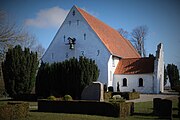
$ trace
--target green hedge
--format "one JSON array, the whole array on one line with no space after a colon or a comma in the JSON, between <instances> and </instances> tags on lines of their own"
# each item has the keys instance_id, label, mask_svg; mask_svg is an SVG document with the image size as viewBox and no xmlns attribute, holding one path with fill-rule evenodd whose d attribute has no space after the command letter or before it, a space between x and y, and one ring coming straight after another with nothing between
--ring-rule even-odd
<instances>
[{"instance_id":1,"label":"green hedge","mask_svg":"<svg viewBox=\"0 0 180 120\"><path fill-rule=\"evenodd\" d=\"M98 115L114 117L125 116L132 114L133 110L130 109L134 107L132 106L135 104L130 103L120 102L112 103L104 102L86 101L55 101L39 100L38 103L38 111L43 112L50 112L67 113L81 114ZM124 111L123 112L124 108L127 112L123 113ZM125 103L123 106L119 104L124 103ZM122 106L122 110L120 110L121 108Z\"/></svg>"},{"instance_id":2,"label":"green hedge","mask_svg":"<svg viewBox=\"0 0 180 120\"><path fill-rule=\"evenodd\" d=\"M24 118L28 115L29 109L29 103L12 102L8 102L10 103L4 105L0 107L0 120L11 120L18 119L16 120Z\"/></svg>"},{"instance_id":3,"label":"green hedge","mask_svg":"<svg viewBox=\"0 0 180 120\"><path fill-rule=\"evenodd\" d=\"M133 115L134 111L134 102L121 102L120 105L120 110L119 114L120 112L120 117L123 118L125 118L130 115Z\"/></svg>"},{"instance_id":4,"label":"green hedge","mask_svg":"<svg viewBox=\"0 0 180 120\"><path fill-rule=\"evenodd\" d=\"M37 74L36 79L36 85L35 90L38 97L41 97L46 98L51 95L56 96L56 97L63 96L67 94L71 95L73 99L79 99L81 98L81 94L84 88L92 83L92 82L97 81L99 74L99 70L97 65L94 60L84 57L80 56L79 59L75 58L74 57L64 61L50 64L48 63L44 63L42 62Z\"/></svg>"},{"instance_id":5,"label":"green hedge","mask_svg":"<svg viewBox=\"0 0 180 120\"><path fill-rule=\"evenodd\" d=\"M109 101L110 98L112 98L112 92L104 92L104 99L105 101Z\"/></svg>"}]
</instances>

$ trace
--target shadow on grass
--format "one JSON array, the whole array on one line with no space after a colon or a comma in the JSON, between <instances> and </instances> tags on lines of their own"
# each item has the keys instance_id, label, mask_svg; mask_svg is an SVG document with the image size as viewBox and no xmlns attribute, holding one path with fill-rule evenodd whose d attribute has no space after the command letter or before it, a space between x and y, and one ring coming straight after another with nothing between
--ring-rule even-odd
<instances>
[{"instance_id":1,"label":"shadow on grass","mask_svg":"<svg viewBox=\"0 0 180 120\"><path fill-rule=\"evenodd\" d=\"M159 118L156 114L155 116L153 113L135 113L131 116L133 116L139 119L151 119L152 119L153 116L153 119L162 119L163 118ZM178 118L180 117L176 114L174 114L173 113L172 118ZM144 116L146 117L143 117ZM149 117L150 118L148 118L148 117Z\"/></svg>"},{"instance_id":2,"label":"shadow on grass","mask_svg":"<svg viewBox=\"0 0 180 120\"><path fill-rule=\"evenodd\" d=\"M152 113L135 113L137 112L133 113L133 115L144 116L154 116L154 114Z\"/></svg>"},{"instance_id":3,"label":"shadow on grass","mask_svg":"<svg viewBox=\"0 0 180 120\"><path fill-rule=\"evenodd\" d=\"M29 110L29 112L40 112L37 110Z\"/></svg>"}]
</instances>

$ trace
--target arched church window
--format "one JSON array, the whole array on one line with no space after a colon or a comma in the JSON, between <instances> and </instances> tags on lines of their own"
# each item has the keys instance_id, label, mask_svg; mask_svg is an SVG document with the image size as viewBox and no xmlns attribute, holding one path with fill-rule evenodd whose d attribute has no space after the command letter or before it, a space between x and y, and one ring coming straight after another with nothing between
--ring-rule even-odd
<instances>
[{"instance_id":1,"label":"arched church window","mask_svg":"<svg viewBox=\"0 0 180 120\"><path fill-rule=\"evenodd\" d=\"M65 34L64 36L63 39L64 37L64 41L65 43L66 38Z\"/></svg>"},{"instance_id":2,"label":"arched church window","mask_svg":"<svg viewBox=\"0 0 180 120\"><path fill-rule=\"evenodd\" d=\"M127 86L127 79L125 78L123 78L123 86Z\"/></svg>"},{"instance_id":3,"label":"arched church window","mask_svg":"<svg viewBox=\"0 0 180 120\"><path fill-rule=\"evenodd\" d=\"M84 33L84 40L86 40L86 33Z\"/></svg>"},{"instance_id":4,"label":"arched church window","mask_svg":"<svg viewBox=\"0 0 180 120\"><path fill-rule=\"evenodd\" d=\"M139 87L143 87L143 79L141 78L139 78Z\"/></svg>"},{"instance_id":5,"label":"arched church window","mask_svg":"<svg viewBox=\"0 0 180 120\"><path fill-rule=\"evenodd\" d=\"M52 53L51 56L52 59L54 59L54 53Z\"/></svg>"}]
</instances>

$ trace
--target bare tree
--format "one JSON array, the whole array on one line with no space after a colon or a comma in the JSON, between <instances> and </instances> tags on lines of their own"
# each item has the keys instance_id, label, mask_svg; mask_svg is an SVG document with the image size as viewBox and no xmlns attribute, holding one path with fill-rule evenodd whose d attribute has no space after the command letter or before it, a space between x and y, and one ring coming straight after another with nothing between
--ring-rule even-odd
<instances>
[{"instance_id":1,"label":"bare tree","mask_svg":"<svg viewBox=\"0 0 180 120\"><path fill-rule=\"evenodd\" d=\"M21 37L19 33L20 33L21 30L17 28L17 26L16 25L11 23L12 24L8 23L6 13L4 11L0 11L0 29L1 27L0 32L0 59L1 57L0 61L1 60L4 58L4 54L7 50L9 48L13 46L18 39L19 38Z\"/></svg>"},{"instance_id":2,"label":"bare tree","mask_svg":"<svg viewBox=\"0 0 180 120\"><path fill-rule=\"evenodd\" d=\"M117 31L125 38L127 39L128 37L128 32L122 28L119 28Z\"/></svg>"},{"instance_id":3,"label":"bare tree","mask_svg":"<svg viewBox=\"0 0 180 120\"><path fill-rule=\"evenodd\" d=\"M0 63L3 59L4 61L5 54L9 48L11 48L18 44L22 46L22 48L26 47L30 48L30 50L34 51L39 50L37 51L40 59L40 56L41 58L43 51L44 53L44 49L37 41L37 40L34 35L31 34L24 29L13 22L9 22L6 12L2 11L0 11L0 43Z\"/></svg>"},{"instance_id":4,"label":"bare tree","mask_svg":"<svg viewBox=\"0 0 180 120\"><path fill-rule=\"evenodd\" d=\"M134 45L135 48L142 57L145 57L146 56L146 52L144 44L146 35L147 35L148 31L148 27L146 26L139 26L134 29L133 30L131 34L132 38L132 43L133 41Z\"/></svg>"}]
</instances>

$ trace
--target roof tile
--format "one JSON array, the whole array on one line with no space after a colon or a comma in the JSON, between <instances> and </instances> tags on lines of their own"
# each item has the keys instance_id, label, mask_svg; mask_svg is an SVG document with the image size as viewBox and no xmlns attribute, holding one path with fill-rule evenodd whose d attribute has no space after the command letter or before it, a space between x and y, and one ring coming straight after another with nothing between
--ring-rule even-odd
<instances>
[{"instance_id":1,"label":"roof tile","mask_svg":"<svg viewBox=\"0 0 180 120\"><path fill-rule=\"evenodd\" d=\"M140 55L138 53L129 41L122 37L122 35L116 30L107 25L93 16L89 14L83 10L79 8L76 7L77 9L81 14L87 22L97 35L106 47L110 52L113 55L123 58L140 58Z\"/></svg>"},{"instance_id":2,"label":"roof tile","mask_svg":"<svg viewBox=\"0 0 180 120\"><path fill-rule=\"evenodd\" d=\"M154 72L154 58L152 57L147 58L147 57L145 58L129 58L121 59L119 62L117 67L115 71L115 74L137 74L152 73Z\"/></svg>"}]
</instances>

